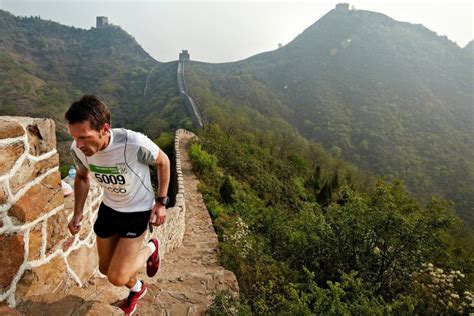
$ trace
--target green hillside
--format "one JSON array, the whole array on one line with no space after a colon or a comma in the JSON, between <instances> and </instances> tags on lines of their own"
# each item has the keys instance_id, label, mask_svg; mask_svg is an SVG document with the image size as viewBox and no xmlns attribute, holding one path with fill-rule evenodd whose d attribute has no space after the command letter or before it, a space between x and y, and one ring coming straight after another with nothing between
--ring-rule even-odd
<instances>
[{"instance_id":1,"label":"green hillside","mask_svg":"<svg viewBox=\"0 0 474 316\"><path fill-rule=\"evenodd\" d=\"M474 54L474 40L471 40L463 49L463 51L467 53L467 54L471 54L470 58L474 57L471 55Z\"/></svg>"},{"instance_id":2,"label":"green hillside","mask_svg":"<svg viewBox=\"0 0 474 316\"><path fill-rule=\"evenodd\" d=\"M33 17L29 18L16 17L4 11L0 11L0 115L15 115L53 118L58 126L58 148L64 153L66 145L61 141L68 141L69 137L66 132L63 117L64 113L70 104L83 94L95 94L101 97L112 109L113 126L124 126L148 133L152 137L157 137L163 131L169 131L183 124L189 124L186 111L179 98L176 81L176 63L159 63L150 57L131 36L119 27L111 25L107 27L85 30L67 26ZM68 154L60 157L67 158Z\"/></svg>"},{"instance_id":3,"label":"green hillside","mask_svg":"<svg viewBox=\"0 0 474 316\"><path fill-rule=\"evenodd\" d=\"M224 292L218 294L211 309L212 315L253 315L397 315L452 314L468 312L474 281L474 245L472 232L453 215L448 204L435 198L423 206L397 182L391 184L379 180L338 159L331 157L318 145L303 138L285 121L263 115L254 109L234 106L217 98L202 94L208 103L216 105L207 108L207 115L212 119L199 134L199 140L189 148L194 171L200 178L200 188L219 237L220 258L223 265L234 272L239 282L240 301Z\"/></svg>"},{"instance_id":4,"label":"green hillside","mask_svg":"<svg viewBox=\"0 0 474 316\"><path fill-rule=\"evenodd\" d=\"M265 115L282 118L297 128L300 133L310 140L323 144L326 149L366 170L370 170L389 179L401 178L411 191L426 202L434 195L453 200L459 213L474 225L474 136L472 126L474 110L473 105L473 56L443 37L439 36L422 26L395 21L384 15L367 11L338 9L331 11L287 45L275 51L260 54L239 62L222 64L191 63L187 68L188 87L201 103L205 113L208 106L207 96L212 95L227 101L235 107L249 106Z\"/></svg>"}]
</instances>

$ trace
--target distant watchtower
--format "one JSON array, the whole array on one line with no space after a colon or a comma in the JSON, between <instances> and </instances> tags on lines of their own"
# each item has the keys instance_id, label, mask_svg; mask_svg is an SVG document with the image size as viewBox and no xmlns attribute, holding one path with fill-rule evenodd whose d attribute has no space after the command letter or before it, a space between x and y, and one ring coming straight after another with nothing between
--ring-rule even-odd
<instances>
[{"instance_id":1,"label":"distant watchtower","mask_svg":"<svg viewBox=\"0 0 474 316\"><path fill-rule=\"evenodd\" d=\"M190 60L190 56L188 52L188 50L182 50L182 51L179 55L179 61L188 61Z\"/></svg>"},{"instance_id":2,"label":"distant watchtower","mask_svg":"<svg viewBox=\"0 0 474 316\"><path fill-rule=\"evenodd\" d=\"M104 16L100 16L96 17L96 26L97 28L101 28L105 27L109 24L108 22L108 18Z\"/></svg>"},{"instance_id":3,"label":"distant watchtower","mask_svg":"<svg viewBox=\"0 0 474 316\"><path fill-rule=\"evenodd\" d=\"M349 3L339 3L338 5L337 3L335 9L339 11L349 11Z\"/></svg>"}]
</instances>

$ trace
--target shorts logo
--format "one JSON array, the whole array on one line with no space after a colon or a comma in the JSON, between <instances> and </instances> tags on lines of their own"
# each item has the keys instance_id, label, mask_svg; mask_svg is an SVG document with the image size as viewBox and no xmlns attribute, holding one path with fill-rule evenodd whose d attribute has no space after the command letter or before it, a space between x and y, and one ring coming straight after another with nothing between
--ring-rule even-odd
<instances>
[{"instance_id":1,"label":"shorts logo","mask_svg":"<svg viewBox=\"0 0 474 316\"><path fill-rule=\"evenodd\" d=\"M134 232L128 232L127 231L126 236L135 236L138 235Z\"/></svg>"}]
</instances>

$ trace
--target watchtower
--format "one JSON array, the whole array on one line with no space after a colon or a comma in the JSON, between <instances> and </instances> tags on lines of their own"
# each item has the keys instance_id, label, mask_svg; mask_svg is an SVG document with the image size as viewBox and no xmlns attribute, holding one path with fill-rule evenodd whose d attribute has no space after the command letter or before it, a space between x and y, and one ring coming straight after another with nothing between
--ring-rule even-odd
<instances>
[{"instance_id":1,"label":"watchtower","mask_svg":"<svg viewBox=\"0 0 474 316\"><path fill-rule=\"evenodd\" d=\"M341 11L349 11L349 3L340 3L336 4L336 5L335 9Z\"/></svg>"},{"instance_id":2,"label":"watchtower","mask_svg":"<svg viewBox=\"0 0 474 316\"><path fill-rule=\"evenodd\" d=\"M182 51L179 55L179 61L188 61L190 60L190 56L188 52L188 50L182 50Z\"/></svg>"},{"instance_id":3,"label":"watchtower","mask_svg":"<svg viewBox=\"0 0 474 316\"><path fill-rule=\"evenodd\" d=\"M97 28L101 28L105 27L109 24L108 21L108 17L103 16L100 16L96 17L96 26Z\"/></svg>"}]
</instances>

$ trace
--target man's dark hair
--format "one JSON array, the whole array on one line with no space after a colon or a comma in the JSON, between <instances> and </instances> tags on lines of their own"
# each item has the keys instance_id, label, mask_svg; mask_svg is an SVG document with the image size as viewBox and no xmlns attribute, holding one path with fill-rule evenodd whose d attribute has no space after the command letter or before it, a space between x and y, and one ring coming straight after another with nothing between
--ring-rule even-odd
<instances>
[{"instance_id":1,"label":"man's dark hair","mask_svg":"<svg viewBox=\"0 0 474 316\"><path fill-rule=\"evenodd\" d=\"M111 113L106 104L93 95L85 95L73 103L65 114L65 118L69 124L74 124L89 121L92 128L98 131L102 128L105 123L111 123Z\"/></svg>"}]
</instances>

